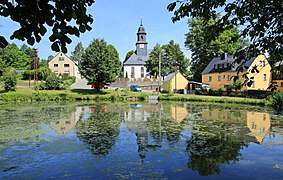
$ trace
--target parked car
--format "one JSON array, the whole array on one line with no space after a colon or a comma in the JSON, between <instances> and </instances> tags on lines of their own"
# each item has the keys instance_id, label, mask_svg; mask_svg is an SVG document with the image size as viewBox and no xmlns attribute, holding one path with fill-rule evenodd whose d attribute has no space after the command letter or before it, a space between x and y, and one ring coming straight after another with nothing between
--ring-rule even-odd
<instances>
[{"instance_id":1,"label":"parked car","mask_svg":"<svg viewBox=\"0 0 283 180\"><path fill-rule=\"evenodd\" d=\"M131 85L130 88L131 91L141 92L142 90L142 88L140 86L136 85Z\"/></svg>"}]
</instances>

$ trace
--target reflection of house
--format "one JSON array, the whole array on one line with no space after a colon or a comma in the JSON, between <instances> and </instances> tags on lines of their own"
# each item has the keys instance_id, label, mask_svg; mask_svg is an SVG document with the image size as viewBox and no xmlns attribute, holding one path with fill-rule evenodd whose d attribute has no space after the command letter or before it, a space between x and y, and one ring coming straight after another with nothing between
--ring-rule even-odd
<instances>
[{"instance_id":1,"label":"reflection of house","mask_svg":"<svg viewBox=\"0 0 283 180\"><path fill-rule=\"evenodd\" d=\"M84 113L89 113L91 110L89 106L77 106L76 109L76 111L70 113L70 116L64 118L59 120L52 121L50 122L50 126L60 135L62 135L66 134L72 130L76 125L78 121L79 121L81 117L85 115Z\"/></svg>"},{"instance_id":2,"label":"reflection of house","mask_svg":"<svg viewBox=\"0 0 283 180\"><path fill-rule=\"evenodd\" d=\"M78 68L74 61L73 61L67 56L64 53L60 52L53 58L53 59L48 62L48 65L52 72L53 72L59 75L68 74L69 76L73 76L77 78L77 79L81 79Z\"/></svg>"},{"instance_id":3,"label":"reflection of house","mask_svg":"<svg viewBox=\"0 0 283 180\"><path fill-rule=\"evenodd\" d=\"M213 110L208 110L202 111L202 118L204 119L216 121L220 121L229 123L234 124L246 124L248 129L250 133L249 135L253 137L255 137L257 142L262 143L262 142L268 131L270 127L270 115L267 113L254 112L244 111L232 111L228 110L212 109Z\"/></svg>"},{"instance_id":4,"label":"reflection of house","mask_svg":"<svg viewBox=\"0 0 283 180\"><path fill-rule=\"evenodd\" d=\"M163 89L166 91L174 92L183 91L183 93L187 93L185 91L187 90L188 82L188 80L179 72L175 73L175 72L170 74L164 79L163 84Z\"/></svg>"},{"instance_id":5,"label":"reflection of house","mask_svg":"<svg viewBox=\"0 0 283 180\"><path fill-rule=\"evenodd\" d=\"M232 66L235 60L231 55L224 54L220 57L217 57L213 59L203 71L202 74L202 83L209 84L212 88L217 89L221 87L227 88L233 81L232 77L237 75L237 68L243 68L243 72L239 73L239 80L243 82L246 80L241 76L245 73L250 73L246 75L250 78L254 78L254 82L251 87L244 87L247 89L252 89L259 90L257 89L265 90L269 87L271 80L271 67L268 62L265 56L262 54L249 60L242 65L240 64L234 64L234 67ZM259 72L252 73L255 66Z\"/></svg>"},{"instance_id":6,"label":"reflection of house","mask_svg":"<svg viewBox=\"0 0 283 180\"><path fill-rule=\"evenodd\" d=\"M251 112L247 112L247 127L250 129L251 133L252 136L256 137L257 141L261 144L268 131L270 127L270 115L267 113Z\"/></svg>"},{"instance_id":7,"label":"reflection of house","mask_svg":"<svg viewBox=\"0 0 283 180\"><path fill-rule=\"evenodd\" d=\"M188 113L187 109L185 107L175 106L171 106L171 110L172 114L171 115L174 120L178 123L180 123L187 117Z\"/></svg>"}]
</instances>

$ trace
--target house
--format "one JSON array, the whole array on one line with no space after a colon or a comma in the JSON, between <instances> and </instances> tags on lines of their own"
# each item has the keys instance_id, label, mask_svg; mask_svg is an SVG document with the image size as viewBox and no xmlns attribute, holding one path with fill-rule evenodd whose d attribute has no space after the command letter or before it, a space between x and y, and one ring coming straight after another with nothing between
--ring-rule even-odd
<instances>
[{"instance_id":1,"label":"house","mask_svg":"<svg viewBox=\"0 0 283 180\"><path fill-rule=\"evenodd\" d=\"M243 88L246 90L252 90L250 89L259 90L265 90L269 87L271 80L271 67L266 58L265 55L261 54L256 57L254 57L247 61L242 63L244 65L238 64L233 64L235 60L232 56L225 53L219 57L213 58L206 68L202 71L202 83L209 84L213 89L226 88L233 82L233 77L237 75L237 69L242 66L243 70L239 75L239 80L244 83L245 79L241 76L245 73L249 73L247 75L250 79L254 79L254 83L250 87L246 86ZM252 70L256 65L259 72L252 73Z\"/></svg>"},{"instance_id":2,"label":"house","mask_svg":"<svg viewBox=\"0 0 283 180\"><path fill-rule=\"evenodd\" d=\"M146 38L147 32L146 34L145 29L141 20L141 23L138 29L137 35L136 50L134 54L127 60L126 61L123 65L124 73L123 71L124 77L133 78L143 78L147 77L147 70L145 66L147 59L148 61L149 55L152 50L151 50L147 48L148 42L147 43Z\"/></svg>"},{"instance_id":3,"label":"house","mask_svg":"<svg viewBox=\"0 0 283 180\"><path fill-rule=\"evenodd\" d=\"M276 72L275 70L272 74L272 83L273 83L277 85L277 90L282 91L283 91L283 63L282 61L275 64Z\"/></svg>"},{"instance_id":4,"label":"house","mask_svg":"<svg viewBox=\"0 0 283 180\"><path fill-rule=\"evenodd\" d=\"M75 76L77 80L78 79L81 79L80 72L79 74L78 66L76 65L74 61L73 61L67 56L64 53L60 52L59 52L55 57L48 62L48 65L52 72L56 73L58 75L68 74L70 76Z\"/></svg>"},{"instance_id":5,"label":"house","mask_svg":"<svg viewBox=\"0 0 283 180\"><path fill-rule=\"evenodd\" d=\"M172 92L182 92L186 94L187 89L188 85L188 80L179 72L173 72L166 77L163 82L163 88L165 91Z\"/></svg>"}]
</instances>

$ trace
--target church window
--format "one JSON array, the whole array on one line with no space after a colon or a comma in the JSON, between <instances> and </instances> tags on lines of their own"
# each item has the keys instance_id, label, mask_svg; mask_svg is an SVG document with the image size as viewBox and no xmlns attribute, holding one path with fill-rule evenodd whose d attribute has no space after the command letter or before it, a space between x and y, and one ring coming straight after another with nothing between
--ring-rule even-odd
<instances>
[{"instance_id":1,"label":"church window","mask_svg":"<svg viewBox=\"0 0 283 180\"><path fill-rule=\"evenodd\" d=\"M144 75L144 67L141 67L141 76L143 79Z\"/></svg>"}]
</instances>

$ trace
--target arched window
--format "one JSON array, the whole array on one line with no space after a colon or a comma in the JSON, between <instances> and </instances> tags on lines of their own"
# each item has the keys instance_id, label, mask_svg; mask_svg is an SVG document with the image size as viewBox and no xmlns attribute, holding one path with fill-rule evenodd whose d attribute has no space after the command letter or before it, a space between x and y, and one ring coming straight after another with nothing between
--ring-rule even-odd
<instances>
[{"instance_id":1,"label":"arched window","mask_svg":"<svg viewBox=\"0 0 283 180\"><path fill-rule=\"evenodd\" d=\"M135 68L133 67L131 67L131 78L135 78Z\"/></svg>"},{"instance_id":2,"label":"arched window","mask_svg":"<svg viewBox=\"0 0 283 180\"><path fill-rule=\"evenodd\" d=\"M144 67L141 67L141 76L143 79L144 75Z\"/></svg>"}]
</instances>

